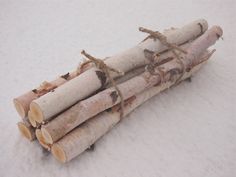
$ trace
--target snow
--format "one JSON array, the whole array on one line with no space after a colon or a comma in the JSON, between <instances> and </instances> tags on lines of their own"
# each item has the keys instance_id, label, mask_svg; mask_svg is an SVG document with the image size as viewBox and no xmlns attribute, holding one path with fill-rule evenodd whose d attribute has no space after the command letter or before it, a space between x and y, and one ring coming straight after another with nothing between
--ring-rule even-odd
<instances>
[{"instance_id":1,"label":"snow","mask_svg":"<svg viewBox=\"0 0 236 177\"><path fill-rule=\"evenodd\" d=\"M98 1L86 0L64 0L37 1L23 0L19 1L7 0L0 0L0 106L0 128L1 132L0 141L0 177L33 176L37 177L56 176L73 176L88 177L97 176L128 177L132 176L197 177L201 176L214 177L236 177L236 113L235 109L236 99L236 87L235 18L236 1L232 0L200 0L196 1L182 0L173 1L159 0L146 1L142 0L102 0ZM206 66L193 78L191 83L186 82L155 97L136 110L126 119L100 140L96 144L95 151L84 153L67 164L60 164L50 154L44 153L37 142L30 143L19 134L16 124L20 119L15 110L12 103L13 98L38 85L43 81L52 79L75 68L81 59L80 51L84 49L98 57L106 57L133 46L144 38L145 34L138 32L138 26L161 30L173 26L180 26L198 18L206 18L210 26L217 24L223 27L224 33L224 41L220 40L215 46L217 51Z\"/></svg>"}]
</instances>

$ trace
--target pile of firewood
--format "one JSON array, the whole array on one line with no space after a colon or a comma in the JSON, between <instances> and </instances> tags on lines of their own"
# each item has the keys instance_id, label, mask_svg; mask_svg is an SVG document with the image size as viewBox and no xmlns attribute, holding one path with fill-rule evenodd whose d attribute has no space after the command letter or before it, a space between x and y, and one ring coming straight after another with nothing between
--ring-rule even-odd
<instances>
[{"instance_id":1,"label":"pile of firewood","mask_svg":"<svg viewBox=\"0 0 236 177\"><path fill-rule=\"evenodd\" d=\"M91 146L114 126L122 120L128 114L140 105L155 95L162 91L178 84L182 81L189 78L205 64L215 50L208 50L222 35L222 29L218 26L214 26L208 29L207 20L201 19L190 23L180 28L170 28L162 33L144 28L139 28L140 31L149 34L146 38L137 45L123 52L103 60L94 57L84 51L81 52L87 59L74 71L61 76L50 82L43 82L39 87L28 92L14 99L14 104L17 111L23 119L18 125L19 129L23 135L31 141L37 139L42 146L52 153L55 158L62 162L67 162L80 154Z\"/></svg>"}]
</instances>

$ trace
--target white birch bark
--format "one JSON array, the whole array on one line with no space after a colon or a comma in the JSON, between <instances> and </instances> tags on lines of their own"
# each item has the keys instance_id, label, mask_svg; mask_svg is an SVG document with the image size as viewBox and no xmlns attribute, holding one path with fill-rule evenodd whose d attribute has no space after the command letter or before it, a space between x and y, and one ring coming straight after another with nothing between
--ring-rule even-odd
<instances>
[{"instance_id":1,"label":"white birch bark","mask_svg":"<svg viewBox=\"0 0 236 177\"><path fill-rule=\"evenodd\" d=\"M40 87L36 88L38 89L34 89L25 93L21 95L16 98L13 99L13 101L15 108L19 115L23 118L27 117L29 109L30 109L30 103L34 100L45 94L50 91L47 91L45 89L43 94L42 91L39 95L39 93L36 93L39 88L40 90ZM76 72L71 72L56 79L50 82L50 84L55 86L56 87L57 87L63 84L69 80L77 76Z\"/></svg>"},{"instance_id":2,"label":"white birch bark","mask_svg":"<svg viewBox=\"0 0 236 177\"><path fill-rule=\"evenodd\" d=\"M72 131L57 142L53 144L51 150L54 157L59 161L64 163L69 161L77 156L83 152L93 144L115 126L120 120L120 116L119 111L112 112L112 111L109 112L105 111L104 112L91 119L87 121L83 124ZM126 105L124 111L124 116L125 116L149 99L157 94L175 84L175 81L170 81L155 87L153 87L137 95L133 101ZM190 72L184 74L181 80L183 80L189 77L193 74L200 69L200 67L205 63L201 63L193 68Z\"/></svg>"},{"instance_id":3,"label":"white birch bark","mask_svg":"<svg viewBox=\"0 0 236 177\"><path fill-rule=\"evenodd\" d=\"M93 68L86 71L79 76L71 80L62 86L47 94L33 101L30 106L31 112L35 117L35 121L41 122L47 120L81 100L89 96L103 86L107 81L105 74L98 69ZM135 68L139 67L148 63L148 59L145 54L144 50L146 49L154 52L159 53L167 49L167 47L162 45L159 40L155 40L150 38L142 42L136 46L121 53L109 58L104 61L109 66L125 73ZM205 32L208 27L206 20L201 19L193 22L182 27L182 28L171 31L169 31L165 34L167 39L170 43L174 43L179 45L196 38L204 32ZM118 75L114 73L111 73L113 78L116 78Z\"/></svg>"},{"instance_id":4,"label":"white birch bark","mask_svg":"<svg viewBox=\"0 0 236 177\"><path fill-rule=\"evenodd\" d=\"M170 79L175 79L176 75L184 72L183 69L186 68L186 69L190 68L197 63L202 62L199 61L200 57L205 50L216 42L217 39L222 35L222 31L220 27L214 26L197 39L191 44L187 50L188 53L182 57L182 63L179 62L179 60L175 59L164 64L160 67L156 67L156 73L159 73L159 75L153 75L148 72L146 72L127 81L123 83L118 85L120 91L124 99L127 99L132 96L141 92L146 89L159 84L163 81ZM47 143L51 144L59 139L76 127L85 121L103 111L119 103L120 99L114 87L112 87L103 91L76 104L69 109L59 115L54 119L47 124L42 127L42 132L45 139ZM166 73L163 79L161 76L162 73Z\"/></svg>"},{"instance_id":5,"label":"white birch bark","mask_svg":"<svg viewBox=\"0 0 236 177\"><path fill-rule=\"evenodd\" d=\"M141 74L145 72L145 66L140 66L142 67L136 68L128 72L123 76L116 79L115 80L116 84L119 84L129 80L130 79ZM163 64L168 62L173 59L173 52L171 51L168 51L164 52L157 58L154 59L153 63L157 66L159 66ZM187 42L179 46L185 50L190 46L193 41L189 42ZM112 85L111 83L107 83L109 84L105 87L108 88L112 87ZM145 63L148 64L150 63ZM178 51L177 52L178 54Z\"/></svg>"}]
</instances>

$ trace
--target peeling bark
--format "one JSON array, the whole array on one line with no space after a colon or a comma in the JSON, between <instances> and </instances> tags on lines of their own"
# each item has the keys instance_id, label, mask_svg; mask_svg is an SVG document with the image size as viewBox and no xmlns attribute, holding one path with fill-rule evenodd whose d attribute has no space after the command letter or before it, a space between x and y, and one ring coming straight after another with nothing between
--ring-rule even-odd
<instances>
[{"instance_id":1,"label":"peeling bark","mask_svg":"<svg viewBox=\"0 0 236 177\"><path fill-rule=\"evenodd\" d=\"M60 87L49 93L33 101L31 105L32 112L35 116L37 121L42 122L43 120L47 120L81 100L89 96L94 93L103 86L105 79L97 75L99 69L92 68L86 71L79 76ZM145 55L144 50L149 50L158 53L162 52L168 49L167 47L163 45L159 40L147 39L136 46L121 53L111 57L105 60L105 64L110 67L122 72L125 73L133 69L144 65L150 62ZM203 31L207 31L206 30L208 26L205 20L201 19L193 22L179 29L176 29L169 31L165 34L169 43L179 45L194 39L203 33L199 27L199 22L203 27ZM111 76L115 78L119 76L117 73L111 72Z\"/></svg>"},{"instance_id":2,"label":"peeling bark","mask_svg":"<svg viewBox=\"0 0 236 177\"><path fill-rule=\"evenodd\" d=\"M104 135L111 130L114 126L120 122L119 109L114 108L113 111L108 111L110 112L105 111L102 113L89 120L66 135L61 139L57 142L52 145L52 153L55 158L59 161L64 163L69 161L79 155L87 149ZM132 101L125 105L124 115L125 116L131 112L146 101L154 96L160 92L176 84L173 80L160 85L156 87L151 88L135 96L135 99L132 99ZM196 66L189 72L184 74L182 78L183 80L190 77L194 73L199 70L204 63L200 63L202 64Z\"/></svg>"},{"instance_id":3,"label":"peeling bark","mask_svg":"<svg viewBox=\"0 0 236 177\"><path fill-rule=\"evenodd\" d=\"M154 86L157 86L170 80L178 82L181 78L184 73L185 73L185 69L191 67L191 68L197 64L202 62L201 56L204 51L216 42L217 38L215 34L216 32L222 34L221 28L214 26L206 32L200 37L191 44L187 50L187 54L182 56L182 61L180 62L177 58L169 62L155 68L154 69L154 74L150 74L150 72L146 72L127 81L123 83L118 85L124 99L126 99L147 89ZM107 109L117 104L121 101L119 97L115 103L113 101L114 99L109 95L116 90L112 87L105 90L76 104L69 109L62 113L54 119L47 124L41 127L42 132L45 139L47 143L51 144L61 138L66 134L79 125L90 118Z\"/></svg>"}]
</instances>

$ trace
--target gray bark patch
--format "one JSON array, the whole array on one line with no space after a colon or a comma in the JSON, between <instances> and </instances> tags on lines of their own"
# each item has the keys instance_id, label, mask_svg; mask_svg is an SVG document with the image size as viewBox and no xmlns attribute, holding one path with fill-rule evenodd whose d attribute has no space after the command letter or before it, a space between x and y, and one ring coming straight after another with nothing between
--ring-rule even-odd
<instances>
[{"instance_id":1,"label":"gray bark patch","mask_svg":"<svg viewBox=\"0 0 236 177\"><path fill-rule=\"evenodd\" d=\"M174 80L176 76L177 75L181 73L181 70L180 70L176 68L172 69L169 71L170 75L170 80L173 81L174 81Z\"/></svg>"},{"instance_id":2,"label":"gray bark patch","mask_svg":"<svg viewBox=\"0 0 236 177\"><path fill-rule=\"evenodd\" d=\"M101 83L101 87L103 88L106 82L107 78L105 73L101 71L95 71L97 76Z\"/></svg>"},{"instance_id":3,"label":"gray bark patch","mask_svg":"<svg viewBox=\"0 0 236 177\"><path fill-rule=\"evenodd\" d=\"M118 95L116 91L112 91L114 92L111 92L110 96L111 96L113 104L117 101Z\"/></svg>"},{"instance_id":4,"label":"gray bark patch","mask_svg":"<svg viewBox=\"0 0 236 177\"><path fill-rule=\"evenodd\" d=\"M32 92L35 92L33 93L37 94L37 89L33 89Z\"/></svg>"},{"instance_id":5,"label":"gray bark patch","mask_svg":"<svg viewBox=\"0 0 236 177\"><path fill-rule=\"evenodd\" d=\"M70 77L70 73L69 72L65 74L60 76L62 78L66 80Z\"/></svg>"},{"instance_id":6,"label":"gray bark patch","mask_svg":"<svg viewBox=\"0 0 236 177\"><path fill-rule=\"evenodd\" d=\"M152 60L155 53L153 51L146 49L144 49L144 52L143 50L145 58L149 59L147 60Z\"/></svg>"},{"instance_id":7,"label":"gray bark patch","mask_svg":"<svg viewBox=\"0 0 236 177\"><path fill-rule=\"evenodd\" d=\"M218 40L221 36L217 33L216 34Z\"/></svg>"},{"instance_id":8,"label":"gray bark patch","mask_svg":"<svg viewBox=\"0 0 236 177\"><path fill-rule=\"evenodd\" d=\"M200 26L201 33L199 34L203 34L203 25L200 23L197 24Z\"/></svg>"},{"instance_id":9,"label":"gray bark patch","mask_svg":"<svg viewBox=\"0 0 236 177\"><path fill-rule=\"evenodd\" d=\"M87 148L86 151L94 151L95 149L95 144L93 144Z\"/></svg>"}]
</instances>

